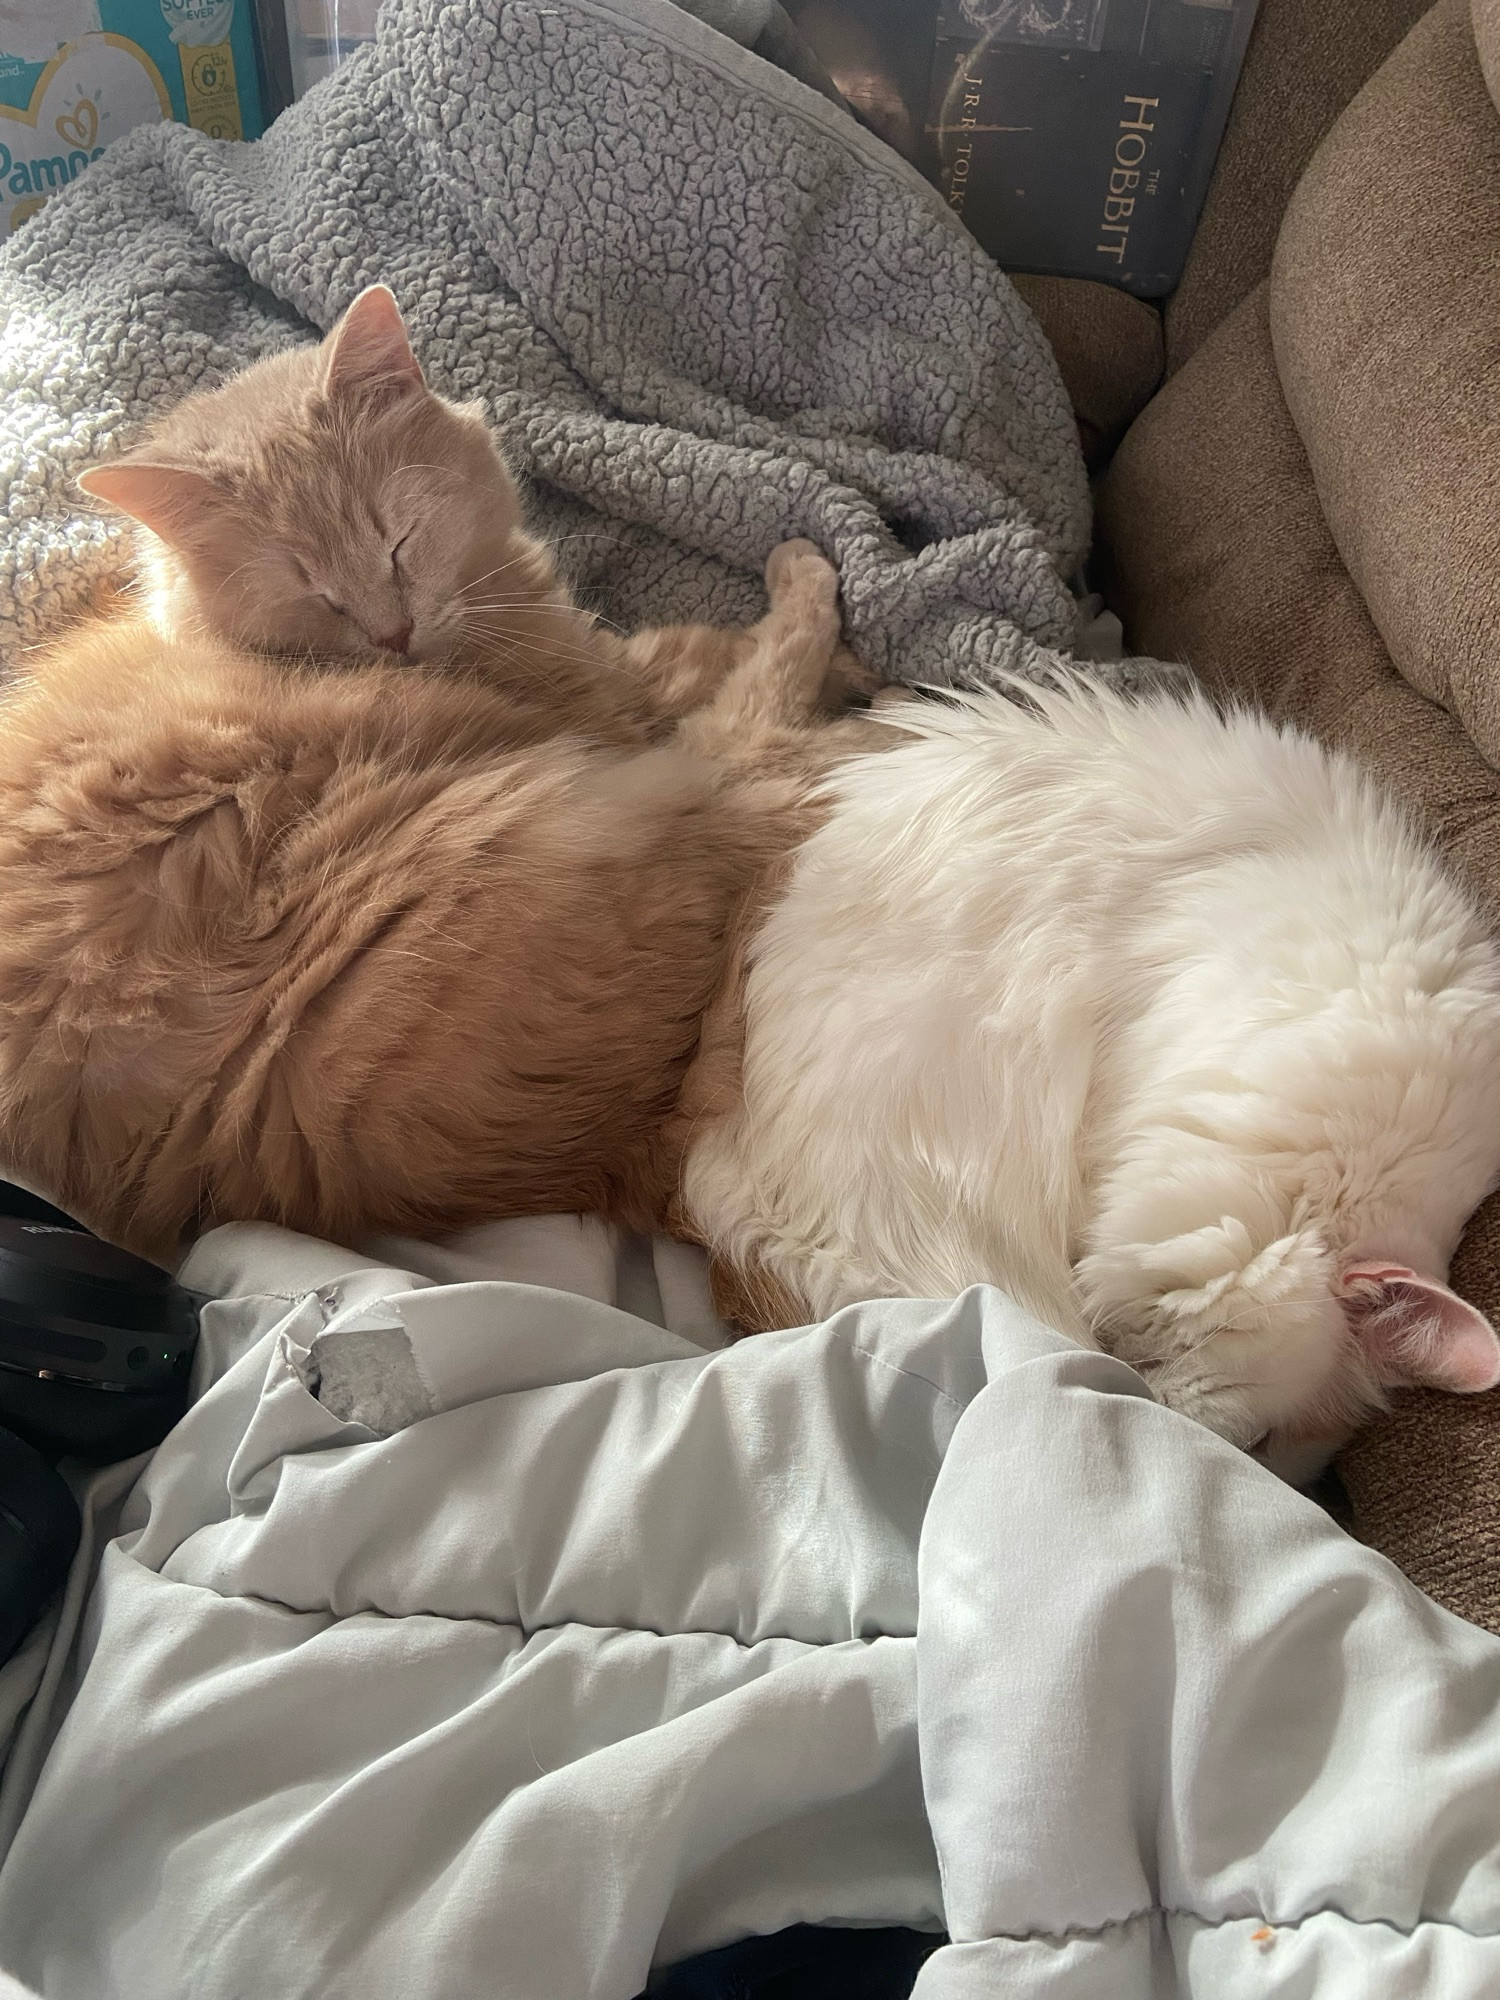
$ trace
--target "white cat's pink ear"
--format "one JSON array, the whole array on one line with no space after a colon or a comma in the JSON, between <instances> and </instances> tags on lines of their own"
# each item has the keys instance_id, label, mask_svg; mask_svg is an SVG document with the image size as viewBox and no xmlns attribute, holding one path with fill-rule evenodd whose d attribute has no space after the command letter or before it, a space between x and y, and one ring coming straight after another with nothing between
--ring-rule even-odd
<instances>
[{"instance_id":1,"label":"white cat's pink ear","mask_svg":"<svg viewBox=\"0 0 1500 2000\"><path fill-rule=\"evenodd\" d=\"M123 458L85 471L76 482L83 491L121 510L170 543L181 543L213 507L222 503L223 497L211 481L201 474L180 468Z\"/></svg>"},{"instance_id":2,"label":"white cat's pink ear","mask_svg":"<svg viewBox=\"0 0 1500 2000\"><path fill-rule=\"evenodd\" d=\"M394 400L424 388L422 371L413 353L397 302L387 286L374 284L358 296L328 337L324 390L331 399L352 397Z\"/></svg>"},{"instance_id":3,"label":"white cat's pink ear","mask_svg":"<svg viewBox=\"0 0 1500 2000\"><path fill-rule=\"evenodd\" d=\"M1346 1265L1340 1277L1341 1300L1350 1325L1381 1382L1390 1385L1428 1386L1460 1393L1480 1392L1500 1385L1500 1338L1485 1316L1441 1282L1420 1276L1410 1268L1372 1260Z\"/></svg>"}]
</instances>

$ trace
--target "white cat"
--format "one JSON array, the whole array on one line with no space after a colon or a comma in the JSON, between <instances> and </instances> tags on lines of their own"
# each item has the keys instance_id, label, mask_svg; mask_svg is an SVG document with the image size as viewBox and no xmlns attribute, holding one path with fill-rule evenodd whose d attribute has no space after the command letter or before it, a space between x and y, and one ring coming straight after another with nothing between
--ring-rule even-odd
<instances>
[{"instance_id":1,"label":"white cat","mask_svg":"<svg viewBox=\"0 0 1500 2000\"><path fill-rule=\"evenodd\" d=\"M683 1183L686 1210L709 1244L741 1268L763 1267L821 1315L863 1297L949 1295L979 1280L1001 1285L1041 1317L1138 1365L1161 1398L1295 1476L1311 1469L1396 1382L1476 1391L1500 1382L1500 1340L1443 1282L1465 1218L1500 1177L1500 958L1468 901L1395 810L1350 762L1262 718L1165 696L1141 704L1083 688L1046 692L1029 708L995 695L886 711L913 739L836 771L829 818L805 845L749 952L743 1102L690 1148Z\"/></svg>"}]
</instances>

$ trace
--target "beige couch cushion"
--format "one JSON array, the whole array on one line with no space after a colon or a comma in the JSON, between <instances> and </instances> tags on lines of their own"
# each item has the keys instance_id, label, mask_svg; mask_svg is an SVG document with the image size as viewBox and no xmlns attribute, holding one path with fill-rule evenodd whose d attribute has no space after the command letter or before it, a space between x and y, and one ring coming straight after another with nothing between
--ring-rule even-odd
<instances>
[{"instance_id":1,"label":"beige couch cushion","mask_svg":"<svg viewBox=\"0 0 1500 2000\"><path fill-rule=\"evenodd\" d=\"M1353 752L1408 804L1500 923L1500 778L1477 755L1454 720L1398 676L1329 536L1301 446L1278 385L1262 287L1165 387L1131 430L1101 487L1098 527L1112 597L1138 650L1190 661L1217 690L1253 699ZM1462 1615L1500 1632L1500 1393L1467 1399L1412 1393L1366 1432L1341 1459L1357 1533L1392 1558L1425 1589ZM1500 1197L1486 1204L1468 1230L1453 1274L1460 1291L1493 1315L1500 1314Z\"/></svg>"},{"instance_id":2,"label":"beige couch cushion","mask_svg":"<svg viewBox=\"0 0 1500 2000\"><path fill-rule=\"evenodd\" d=\"M1013 273L1012 281L1037 319L1053 350L1077 419L1083 450L1091 465L1101 461L1156 390L1164 373L1164 348L1161 315L1156 308L1115 288L1088 280Z\"/></svg>"},{"instance_id":3,"label":"beige couch cushion","mask_svg":"<svg viewBox=\"0 0 1500 2000\"><path fill-rule=\"evenodd\" d=\"M1349 101L1430 4L1432 0L1261 0L1228 127L1182 280L1166 307L1167 366L1174 371L1268 274L1284 209L1317 145Z\"/></svg>"},{"instance_id":4,"label":"beige couch cushion","mask_svg":"<svg viewBox=\"0 0 1500 2000\"><path fill-rule=\"evenodd\" d=\"M1346 111L1311 166L1288 210L1271 279L1271 326L1283 391L1305 446L1325 520L1393 659L1410 682L1456 714L1489 761L1500 764L1500 120L1479 66L1468 0L1441 0Z\"/></svg>"}]
</instances>

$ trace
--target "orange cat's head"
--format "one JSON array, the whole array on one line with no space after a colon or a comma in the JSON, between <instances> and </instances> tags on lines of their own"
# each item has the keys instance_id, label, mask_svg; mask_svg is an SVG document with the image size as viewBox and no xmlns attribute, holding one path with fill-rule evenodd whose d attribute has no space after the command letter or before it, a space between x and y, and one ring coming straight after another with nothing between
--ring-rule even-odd
<instances>
[{"instance_id":1,"label":"orange cat's head","mask_svg":"<svg viewBox=\"0 0 1500 2000\"><path fill-rule=\"evenodd\" d=\"M360 295L320 346L262 360L218 389L188 396L131 452L82 475L82 488L134 517L145 529L144 554L156 612L174 630L202 628L256 650L329 656L393 653L417 660L455 659L487 617L533 604L557 588L550 556L522 527L518 495L480 412L448 402L427 388L391 292L375 285Z\"/></svg>"}]
</instances>

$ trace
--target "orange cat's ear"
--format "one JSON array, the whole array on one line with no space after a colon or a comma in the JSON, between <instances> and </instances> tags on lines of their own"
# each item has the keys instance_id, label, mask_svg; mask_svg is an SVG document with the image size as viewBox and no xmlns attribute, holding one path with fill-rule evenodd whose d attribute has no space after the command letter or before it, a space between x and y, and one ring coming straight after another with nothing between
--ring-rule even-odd
<instances>
[{"instance_id":1,"label":"orange cat's ear","mask_svg":"<svg viewBox=\"0 0 1500 2000\"><path fill-rule=\"evenodd\" d=\"M396 299L387 287L375 284L359 295L326 339L327 362L323 388L330 399L377 394L382 400L393 400L425 387L421 368L413 354Z\"/></svg>"},{"instance_id":2,"label":"orange cat's ear","mask_svg":"<svg viewBox=\"0 0 1500 2000\"><path fill-rule=\"evenodd\" d=\"M207 477L186 469L123 458L91 469L81 475L77 483L82 490L128 514L169 543L179 543L223 496Z\"/></svg>"}]
</instances>

